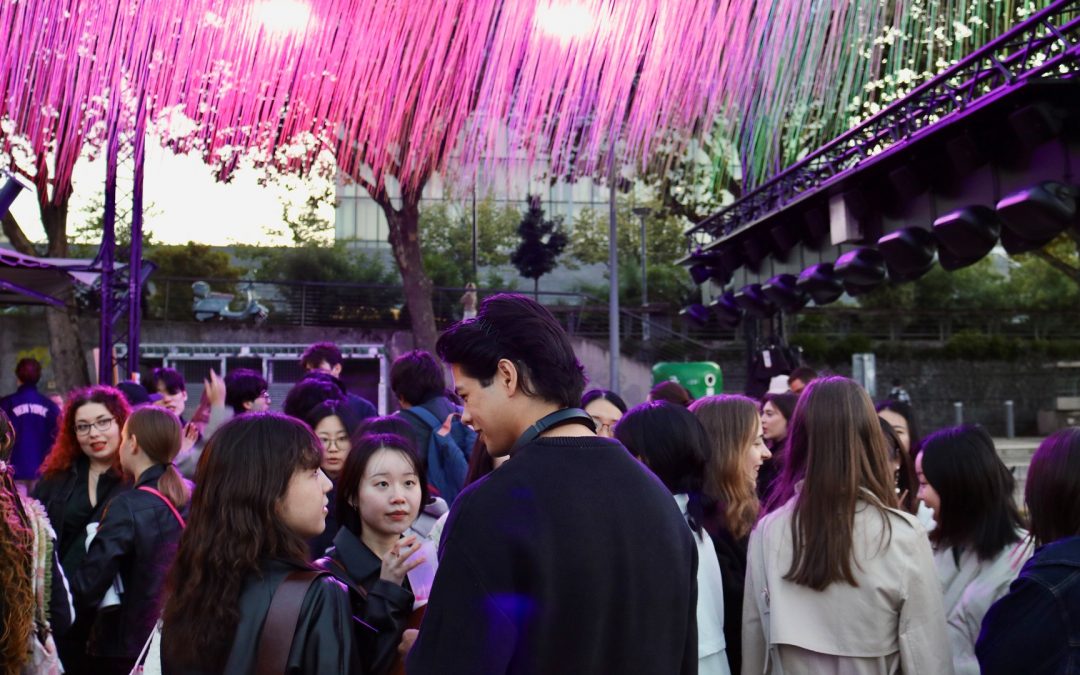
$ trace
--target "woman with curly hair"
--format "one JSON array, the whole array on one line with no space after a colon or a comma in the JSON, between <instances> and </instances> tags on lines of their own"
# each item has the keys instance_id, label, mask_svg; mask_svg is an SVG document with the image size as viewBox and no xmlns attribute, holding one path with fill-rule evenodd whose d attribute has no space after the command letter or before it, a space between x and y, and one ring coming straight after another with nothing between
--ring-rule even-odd
<instances>
[{"instance_id":1,"label":"woman with curly hair","mask_svg":"<svg viewBox=\"0 0 1080 675\"><path fill-rule=\"evenodd\" d=\"M200 460L189 518L168 578L161 647L162 665L166 675L206 673L254 674L261 655L260 635L274 597L282 583L299 584L296 578L311 570L306 541L323 532L330 482L320 468L322 457L320 442L304 423L281 414L254 412L230 420L211 438ZM305 590L284 668L277 672L321 674L359 672L359 664L348 590L329 575L319 575Z\"/></svg>"},{"instance_id":2,"label":"woman with curly hair","mask_svg":"<svg viewBox=\"0 0 1080 675\"><path fill-rule=\"evenodd\" d=\"M704 525L713 541L722 572L727 655L733 674L741 670L741 625L748 538L759 513L760 505L756 491L757 476L763 464L772 457L763 439L761 418L754 400L740 395L717 395L698 399L689 408L704 427L709 442L704 491L707 497Z\"/></svg>"},{"instance_id":3,"label":"woman with curly hair","mask_svg":"<svg viewBox=\"0 0 1080 675\"><path fill-rule=\"evenodd\" d=\"M14 468L9 464L15 440L15 431L7 415L0 409L0 673L6 675L27 672L46 672L49 661L58 666L56 647L51 635L52 629L67 630L72 620L71 600L54 551L54 535L40 502L19 495L14 480Z\"/></svg>"},{"instance_id":4,"label":"woman with curly hair","mask_svg":"<svg viewBox=\"0 0 1080 675\"><path fill-rule=\"evenodd\" d=\"M33 533L22 518L19 497L11 480L12 471L7 463L16 437L6 414L0 409L0 662L3 675L17 674L29 658L28 641L34 626L34 593L32 573Z\"/></svg>"},{"instance_id":5,"label":"woman with curly hair","mask_svg":"<svg viewBox=\"0 0 1080 675\"><path fill-rule=\"evenodd\" d=\"M65 574L69 579L76 573L86 554L87 525L100 521L106 503L130 486L123 480L118 453L121 431L131 411L123 394L113 387L96 386L72 391L63 408L58 438L42 464L42 478L32 495L44 505L57 536L57 551ZM96 614L91 610L79 613L71 630L56 640L66 673L86 673L86 643Z\"/></svg>"}]
</instances>

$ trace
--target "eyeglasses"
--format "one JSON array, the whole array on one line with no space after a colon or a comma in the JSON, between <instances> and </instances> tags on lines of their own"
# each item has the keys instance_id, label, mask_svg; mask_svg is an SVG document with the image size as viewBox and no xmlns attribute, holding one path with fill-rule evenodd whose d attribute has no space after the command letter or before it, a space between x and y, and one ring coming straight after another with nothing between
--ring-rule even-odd
<instances>
[{"instance_id":1,"label":"eyeglasses","mask_svg":"<svg viewBox=\"0 0 1080 675\"><path fill-rule=\"evenodd\" d=\"M74 427L76 434L80 436L87 436L91 431L91 429L96 429L101 432L106 432L111 428L115 420L113 417L99 419L91 423L76 423Z\"/></svg>"},{"instance_id":2,"label":"eyeglasses","mask_svg":"<svg viewBox=\"0 0 1080 675\"><path fill-rule=\"evenodd\" d=\"M265 399L267 403L271 403L271 397L269 393L270 392L263 390L265 391L261 392L257 398L261 398Z\"/></svg>"},{"instance_id":3,"label":"eyeglasses","mask_svg":"<svg viewBox=\"0 0 1080 675\"><path fill-rule=\"evenodd\" d=\"M349 448L350 438L346 436L334 438L326 437L319 437L320 441L327 450L332 444L338 449L344 449Z\"/></svg>"}]
</instances>

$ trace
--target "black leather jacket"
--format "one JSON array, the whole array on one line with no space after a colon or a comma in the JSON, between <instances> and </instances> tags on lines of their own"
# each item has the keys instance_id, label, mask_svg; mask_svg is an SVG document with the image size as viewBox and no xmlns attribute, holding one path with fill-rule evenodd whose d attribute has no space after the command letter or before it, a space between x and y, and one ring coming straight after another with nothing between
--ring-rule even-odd
<instances>
[{"instance_id":1,"label":"black leather jacket","mask_svg":"<svg viewBox=\"0 0 1080 675\"><path fill-rule=\"evenodd\" d=\"M56 535L56 548L66 575L70 578L76 571L84 556L85 550L86 527L89 523L99 521L105 507L113 497L130 488L118 473L111 470L101 475L98 480L98 502L87 520L79 523L65 523L65 510L76 489L86 492L89 472L89 460L81 453L67 472L43 479L35 487L31 496L43 504ZM72 532L71 536L65 536L65 532Z\"/></svg>"},{"instance_id":2,"label":"black leather jacket","mask_svg":"<svg viewBox=\"0 0 1080 675\"><path fill-rule=\"evenodd\" d=\"M286 675L364 675L357 648L349 592L340 582L328 575L319 578L311 586L302 604L287 663ZM290 572L306 568L281 560L267 560L262 565L263 575L248 578L239 598L240 620L231 641L232 647L223 672L232 675L249 675L254 673L261 628L269 609L274 592ZM176 664L163 663L164 675L209 675L202 671L180 667ZM168 653L169 629L167 623L163 630L163 652Z\"/></svg>"},{"instance_id":3,"label":"black leather jacket","mask_svg":"<svg viewBox=\"0 0 1080 675\"><path fill-rule=\"evenodd\" d=\"M168 505L159 496L137 488L144 486L156 489L158 480L165 471L165 465L154 465L140 476L135 489L118 494L106 507L97 532L82 563L71 579L72 590L77 611L81 613L96 607L119 573L124 588L120 605L98 611L91 632L88 650L91 655L134 658L138 656L160 613L162 589L167 571L173 560L183 527Z\"/></svg>"},{"instance_id":4,"label":"black leather jacket","mask_svg":"<svg viewBox=\"0 0 1080 675\"><path fill-rule=\"evenodd\" d=\"M345 527L341 527L333 540L334 546L327 551L328 555L316 561L315 566L327 571L351 587L362 587L367 593L366 600L361 600L359 594L353 594L355 604L354 611L365 624L376 631L373 653L366 653L362 655L369 671L374 675L381 675L388 673L397 654L397 650L413 607L414 597L405 580L405 585L399 585L380 579L382 562L358 537ZM361 635L371 642L370 632L362 630Z\"/></svg>"}]
</instances>

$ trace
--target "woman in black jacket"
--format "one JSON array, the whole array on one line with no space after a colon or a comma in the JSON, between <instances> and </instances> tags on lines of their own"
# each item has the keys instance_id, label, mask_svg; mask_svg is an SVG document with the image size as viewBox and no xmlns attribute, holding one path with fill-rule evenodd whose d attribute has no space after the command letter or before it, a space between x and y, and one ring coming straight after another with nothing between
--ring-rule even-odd
<instances>
[{"instance_id":1,"label":"woman in black jacket","mask_svg":"<svg viewBox=\"0 0 1080 675\"><path fill-rule=\"evenodd\" d=\"M276 592L291 573L309 570L306 541L323 531L330 482L320 468L322 456L319 442L303 422L276 413L250 413L230 420L211 438L200 460L189 519L168 581L161 649L163 672L168 675L206 673L251 674L268 645L260 645L260 634ZM325 675L362 672L348 589L327 574L312 581L303 598L283 671L289 674Z\"/></svg>"},{"instance_id":2,"label":"woman in black jacket","mask_svg":"<svg viewBox=\"0 0 1080 675\"><path fill-rule=\"evenodd\" d=\"M727 645L727 656L733 673L740 672L742 659L741 628L749 535L757 519L760 507L756 489L758 475L771 456L763 438L761 421L755 402L747 397L735 395L716 395L697 400L689 407L704 428L709 441L709 450L704 491L707 496L704 525L712 538L722 572L725 616L724 629Z\"/></svg>"},{"instance_id":3,"label":"woman in black jacket","mask_svg":"<svg viewBox=\"0 0 1080 675\"><path fill-rule=\"evenodd\" d=\"M363 434L354 444L338 481L336 508L340 528L326 557L316 562L317 566L332 573L344 582L355 588L363 599L355 609L360 619L378 631L369 670L377 675L389 672L397 653L397 648L413 609L415 599L406 574L424 562L422 555L413 555L421 547L416 535L401 537L419 515L420 505L427 501L427 485L424 467L410 441L400 436L388 434Z\"/></svg>"},{"instance_id":4,"label":"woman in black jacket","mask_svg":"<svg viewBox=\"0 0 1080 675\"><path fill-rule=\"evenodd\" d=\"M112 387L97 386L72 391L63 409L57 440L42 464L42 478L31 495L44 505L57 537L56 548L64 574L70 579L78 569L86 553L87 525L100 521L106 503L129 487L122 477L118 451L122 429L131 411L122 393ZM74 675L93 672L86 667L86 643L95 613L91 607L77 614L74 624L68 632L57 636L57 648L66 672Z\"/></svg>"},{"instance_id":5,"label":"woman in black jacket","mask_svg":"<svg viewBox=\"0 0 1080 675\"><path fill-rule=\"evenodd\" d=\"M132 411L122 432L119 456L125 473L135 478L135 489L120 494L108 504L85 558L70 582L79 612L97 607L118 576L123 583L120 603L98 610L88 646L89 662L95 673L125 675L130 672L160 613L160 603L165 574L172 562L184 523L180 513L187 505L191 492L171 462L180 449L182 432L179 418L167 408L144 406Z\"/></svg>"}]
</instances>

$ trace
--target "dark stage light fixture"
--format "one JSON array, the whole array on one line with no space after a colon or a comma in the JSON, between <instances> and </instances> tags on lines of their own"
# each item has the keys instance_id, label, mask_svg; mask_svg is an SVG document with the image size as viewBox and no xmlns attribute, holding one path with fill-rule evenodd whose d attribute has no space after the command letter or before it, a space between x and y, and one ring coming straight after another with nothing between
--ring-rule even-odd
<instances>
[{"instance_id":1,"label":"dark stage light fixture","mask_svg":"<svg viewBox=\"0 0 1080 675\"><path fill-rule=\"evenodd\" d=\"M916 280L931 270L935 261L937 242L932 232L924 228L908 227L886 234L878 240L878 248L884 258L890 279L896 282L904 282Z\"/></svg>"},{"instance_id":2,"label":"dark stage light fixture","mask_svg":"<svg viewBox=\"0 0 1080 675\"><path fill-rule=\"evenodd\" d=\"M918 197L926 193L929 189L928 177L924 169L915 162L910 162L893 170L887 177L887 210L889 214L898 216L908 213L913 203L917 201Z\"/></svg>"},{"instance_id":3,"label":"dark stage light fixture","mask_svg":"<svg viewBox=\"0 0 1080 675\"><path fill-rule=\"evenodd\" d=\"M695 264L688 269L693 281L696 285L700 285L709 280L712 276L712 269L708 266L704 264Z\"/></svg>"},{"instance_id":4,"label":"dark stage light fixture","mask_svg":"<svg viewBox=\"0 0 1080 675\"><path fill-rule=\"evenodd\" d=\"M700 326L706 325L710 317L708 309L699 303L694 303L680 310L679 315Z\"/></svg>"},{"instance_id":5,"label":"dark stage light fixture","mask_svg":"<svg viewBox=\"0 0 1080 675\"><path fill-rule=\"evenodd\" d=\"M1066 114L1060 108L1044 102L1038 102L1019 109L1011 113L1008 118L1009 126L1019 144L1026 149L1033 149L1060 135Z\"/></svg>"},{"instance_id":6,"label":"dark stage light fixture","mask_svg":"<svg viewBox=\"0 0 1080 675\"><path fill-rule=\"evenodd\" d=\"M850 251L839 258L834 265L834 271L841 281L845 290L852 296L863 294L872 290L885 282L886 274L884 257L878 250L864 247Z\"/></svg>"},{"instance_id":7,"label":"dark stage light fixture","mask_svg":"<svg viewBox=\"0 0 1080 675\"><path fill-rule=\"evenodd\" d=\"M761 287L765 296L785 313L794 313L805 307L809 299L806 291L798 287L798 278L791 274L781 274L771 278Z\"/></svg>"},{"instance_id":8,"label":"dark stage light fixture","mask_svg":"<svg viewBox=\"0 0 1080 675\"><path fill-rule=\"evenodd\" d=\"M739 291L734 294L734 301L748 314L760 318L767 318L774 315L778 309L764 294L760 284L750 284L742 287Z\"/></svg>"},{"instance_id":9,"label":"dark stage light fixture","mask_svg":"<svg viewBox=\"0 0 1080 675\"><path fill-rule=\"evenodd\" d=\"M799 276L797 286L806 292L815 303L820 306L836 301L844 292L843 285L835 273L833 263L819 263L805 269Z\"/></svg>"},{"instance_id":10,"label":"dark stage light fixture","mask_svg":"<svg viewBox=\"0 0 1080 675\"><path fill-rule=\"evenodd\" d=\"M1009 255L1015 255L1030 252L1042 248L1051 241L1054 237L1041 241L1034 241L1021 237L1008 227L1003 227L1001 231L1000 243Z\"/></svg>"},{"instance_id":11,"label":"dark stage light fixture","mask_svg":"<svg viewBox=\"0 0 1080 675\"><path fill-rule=\"evenodd\" d=\"M797 229L797 224L788 218L770 228L769 234L773 247L774 254L781 259L786 259L790 251L798 244L800 239Z\"/></svg>"},{"instance_id":12,"label":"dark stage light fixture","mask_svg":"<svg viewBox=\"0 0 1080 675\"><path fill-rule=\"evenodd\" d=\"M1080 196L1080 188L1074 185L1053 181L1046 181L1013 193L1000 200L997 205L997 212L1004 226L1018 236L1033 242L1047 242L1055 237L1076 221Z\"/></svg>"},{"instance_id":13,"label":"dark stage light fixture","mask_svg":"<svg viewBox=\"0 0 1080 675\"><path fill-rule=\"evenodd\" d=\"M735 300L734 294L731 290L714 299L710 304L710 307L713 311L719 325L722 329L731 330L737 327L744 316L744 312Z\"/></svg>"},{"instance_id":14,"label":"dark stage light fixture","mask_svg":"<svg viewBox=\"0 0 1080 675\"><path fill-rule=\"evenodd\" d=\"M830 230L829 213L827 205L815 205L804 211L803 216L804 225L803 236L803 243L812 250L819 251L829 242Z\"/></svg>"},{"instance_id":15,"label":"dark stage light fixture","mask_svg":"<svg viewBox=\"0 0 1080 675\"><path fill-rule=\"evenodd\" d=\"M987 255L997 243L1001 229L1000 220L994 210L988 207L977 205L959 209L938 218L933 225L934 234L939 246L938 257L943 268L953 271L973 264Z\"/></svg>"},{"instance_id":16,"label":"dark stage light fixture","mask_svg":"<svg viewBox=\"0 0 1080 675\"><path fill-rule=\"evenodd\" d=\"M744 264L752 270L756 271L760 269L760 265L770 253L769 243L755 236L749 235L742 240L741 246L744 256Z\"/></svg>"},{"instance_id":17,"label":"dark stage light fixture","mask_svg":"<svg viewBox=\"0 0 1080 675\"><path fill-rule=\"evenodd\" d=\"M6 180L0 190L0 214L6 214L19 194L25 189L31 188L26 182L15 174L10 172L3 172L7 175Z\"/></svg>"},{"instance_id":18,"label":"dark stage light fixture","mask_svg":"<svg viewBox=\"0 0 1080 675\"><path fill-rule=\"evenodd\" d=\"M962 185L964 178L988 162L988 158L985 144L975 139L971 131L965 131L945 143L940 158L927 163L928 173L934 191L946 195L954 195Z\"/></svg>"}]
</instances>

